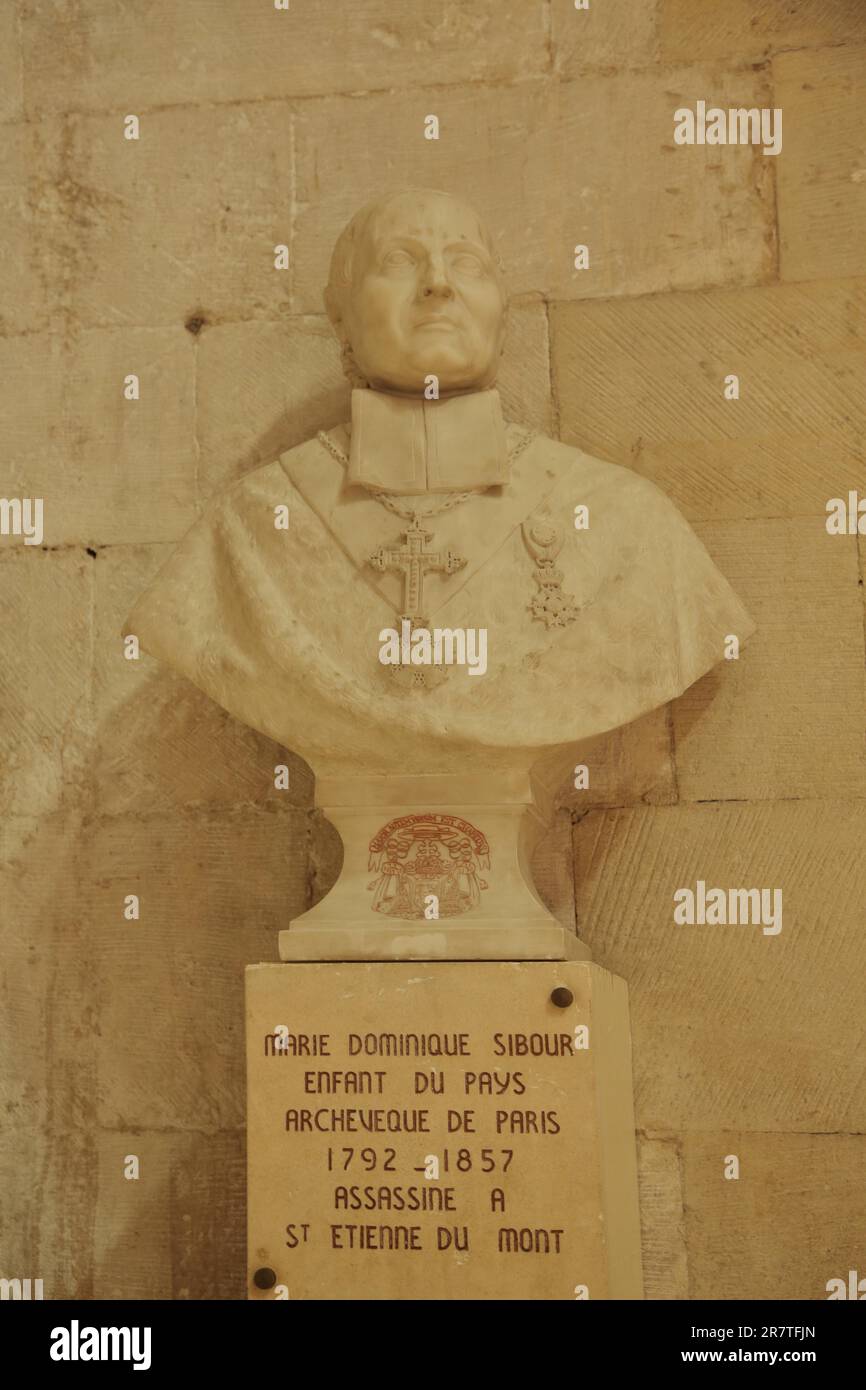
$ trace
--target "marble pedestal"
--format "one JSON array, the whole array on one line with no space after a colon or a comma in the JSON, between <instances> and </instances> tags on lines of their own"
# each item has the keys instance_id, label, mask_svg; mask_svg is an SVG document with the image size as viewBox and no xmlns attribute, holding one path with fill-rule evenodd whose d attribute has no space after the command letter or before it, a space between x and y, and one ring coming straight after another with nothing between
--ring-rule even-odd
<instances>
[{"instance_id":1,"label":"marble pedestal","mask_svg":"<svg viewBox=\"0 0 866 1390\"><path fill-rule=\"evenodd\" d=\"M530 868L532 852L548 826L553 804L529 779L476 774L320 780L317 800L325 816L337 829L344 845L344 861L338 881L322 901L280 933L279 950L283 961L360 960L537 960L589 959L589 949L551 915L534 889Z\"/></svg>"}]
</instances>

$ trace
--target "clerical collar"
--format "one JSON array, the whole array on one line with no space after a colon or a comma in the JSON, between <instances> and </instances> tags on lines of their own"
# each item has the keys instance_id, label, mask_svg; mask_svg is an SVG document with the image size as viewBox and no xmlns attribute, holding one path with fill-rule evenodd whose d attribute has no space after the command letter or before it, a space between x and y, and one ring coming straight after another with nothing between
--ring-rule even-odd
<instances>
[{"instance_id":1,"label":"clerical collar","mask_svg":"<svg viewBox=\"0 0 866 1390\"><path fill-rule=\"evenodd\" d=\"M367 388L352 390L352 416L348 482L365 488L406 495L480 490L508 483L509 477L505 430L498 392L492 389L434 400L396 395Z\"/></svg>"}]
</instances>

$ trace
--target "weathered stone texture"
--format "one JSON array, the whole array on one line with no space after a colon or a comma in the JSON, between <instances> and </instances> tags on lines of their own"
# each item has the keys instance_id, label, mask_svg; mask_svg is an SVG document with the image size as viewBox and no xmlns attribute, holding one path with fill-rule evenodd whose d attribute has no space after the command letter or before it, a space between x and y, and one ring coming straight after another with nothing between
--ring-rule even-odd
<instances>
[{"instance_id":1,"label":"weathered stone texture","mask_svg":"<svg viewBox=\"0 0 866 1390\"><path fill-rule=\"evenodd\" d=\"M561 786L557 822L534 861L540 893L565 923L576 919L597 960L630 982L646 1285L649 1298L824 1298L827 1280L860 1265L866 1108L862 1062L866 660L866 537L827 535L826 502L864 485L866 177L863 125L866 11L859 0L611 0L577 12L571 0L359 1L337 21L331 0L296 0L282 13L267 1L11 0L0 8L0 406L5 427L0 496L44 498L43 546L0 535L0 810L1 1274L44 1279L46 1297L244 1297L243 965L275 956L277 930L329 889L342 858L339 837L312 805L312 774L298 758L242 726L148 658L125 660L119 631L133 600L216 490L348 413L348 393L320 296L335 235L363 201L410 182L467 195L490 222L516 298L500 385L506 414L652 478L687 515L759 624L745 650L669 706L588 746L589 789ZM697 101L783 109L783 153L673 144L674 110ZM783 890L783 929L673 925L673 893L697 882ZM740 1181L722 1179L723 1157L740 1156ZM127 1153L141 1156L139 1181L122 1177ZM739 376L740 400L724 400L724 376ZM290 790L274 788L274 766L289 764ZM576 244L589 245L590 269L573 268ZM123 139L126 115L139 115L140 139ZM124 919L126 895L140 896L140 919ZM135 373L141 399L124 400L124 377ZM275 245L290 248L288 269L274 269ZM440 118L439 140L423 138L428 115Z\"/></svg>"},{"instance_id":2,"label":"weathered stone texture","mask_svg":"<svg viewBox=\"0 0 866 1390\"><path fill-rule=\"evenodd\" d=\"M106 329L81 332L68 343L47 332L0 340L0 359L5 367L0 388L4 413L10 420L9 448L0 466L1 495L43 498L45 546L90 546L179 539L196 518L195 497L196 474L194 348L188 334L178 329ZM127 399L128 376L137 376L139 399ZM20 539L0 537L0 546L21 545Z\"/></svg>"},{"instance_id":3,"label":"weathered stone texture","mask_svg":"<svg viewBox=\"0 0 866 1390\"><path fill-rule=\"evenodd\" d=\"M293 268L275 269L275 246L291 244L294 207L293 116L287 104L186 106L143 113L139 140L124 139L122 114L92 114L68 117L63 172L78 200L84 202L88 213L79 217L72 285L74 317L87 326L125 323L139 326L182 325L192 319L278 317L290 307Z\"/></svg>"},{"instance_id":4,"label":"weathered stone texture","mask_svg":"<svg viewBox=\"0 0 866 1390\"><path fill-rule=\"evenodd\" d=\"M162 814L145 818L117 817L91 826L85 845L81 895L99 968L94 984L105 1041L99 1052L100 1123L109 1127L225 1129L243 1122L243 964L274 957L276 933L305 907L306 818L302 812L240 806L231 811L207 815ZM125 920L124 903L130 893L140 897L139 920Z\"/></svg>"},{"instance_id":5,"label":"weathered stone texture","mask_svg":"<svg viewBox=\"0 0 866 1390\"><path fill-rule=\"evenodd\" d=\"M725 104L762 104L767 93L763 76L681 69L540 84L534 81L503 90L455 89L431 102L429 94L407 92L358 99L334 98L300 108L297 123L297 203L294 311L317 312L334 239L353 212L372 196L419 180L471 198L492 226L515 293L538 292L565 299L639 293L720 283L753 283L768 278L774 266L772 191L769 172L748 147L675 147L673 111L712 80ZM424 117L431 110L440 117L440 139L424 139ZM590 247L590 270L574 269L574 246L583 243ZM611 150L616 149L620 176L610 179ZM382 149L389 151L383 176Z\"/></svg>"},{"instance_id":6,"label":"weathered stone texture","mask_svg":"<svg viewBox=\"0 0 866 1390\"><path fill-rule=\"evenodd\" d=\"M690 688L672 708L679 795L685 800L866 797L866 750L862 734L866 697L861 589L858 584L856 538L828 535L823 517L700 524L698 534L744 601L759 629L735 660L728 661Z\"/></svg>"},{"instance_id":7,"label":"weathered stone texture","mask_svg":"<svg viewBox=\"0 0 866 1390\"><path fill-rule=\"evenodd\" d=\"M840 1278L847 1284L850 1269L863 1270L862 1232L866 1215L866 1191L861 1177L866 1153L866 1135L820 1134L787 1135L735 1132L689 1135L682 1146L685 1222L689 1253L690 1297L697 1299L826 1300L828 1280ZM726 1180L723 1175L726 1155L736 1155L740 1161L740 1179Z\"/></svg>"},{"instance_id":8,"label":"weathered stone texture","mask_svg":"<svg viewBox=\"0 0 866 1390\"><path fill-rule=\"evenodd\" d=\"M235 1129L211 1133L175 1133L110 1130L99 1135L97 1217L93 1235L94 1297L104 1299L240 1299L245 1293L243 1240L245 1189L243 1130ZM139 1176L135 1179L125 1177L126 1160L133 1155L139 1160Z\"/></svg>"},{"instance_id":9,"label":"weathered stone texture","mask_svg":"<svg viewBox=\"0 0 866 1390\"><path fill-rule=\"evenodd\" d=\"M91 653L92 561L83 549L52 553L37 546L25 546L20 538L7 537L0 551L0 584L3 596L3 620L0 626L0 691L2 695L0 814L47 816L61 805L74 805L86 774L85 745L91 730L90 687Z\"/></svg>"},{"instance_id":10,"label":"weathered stone texture","mask_svg":"<svg viewBox=\"0 0 866 1390\"><path fill-rule=\"evenodd\" d=\"M629 466L656 482L692 520L824 514L827 498L843 495L866 477L866 280L859 279L562 305L552 308L552 359L562 438L593 454ZM726 378L733 373L739 380L739 399L726 399Z\"/></svg>"},{"instance_id":11,"label":"weathered stone texture","mask_svg":"<svg viewBox=\"0 0 866 1390\"><path fill-rule=\"evenodd\" d=\"M23 113L23 63L18 41L18 17L16 5L8 4L0 8L0 123L19 119Z\"/></svg>"},{"instance_id":12,"label":"weathered stone texture","mask_svg":"<svg viewBox=\"0 0 866 1390\"><path fill-rule=\"evenodd\" d=\"M600 737L583 746L575 755L575 767L586 767L589 786L576 788L574 769L564 783L557 799L558 804L579 815L597 807L630 805L637 802L664 803L676 800L670 709L663 707L635 721Z\"/></svg>"},{"instance_id":13,"label":"weathered stone texture","mask_svg":"<svg viewBox=\"0 0 866 1390\"><path fill-rule=\"evenodd\" d=\"M22 34L27 112L112 108L124 113L159 106L201 105L229 101L313 97L332 92L364 92L395 87L411 90L422 83L457 85L474 82L521 79L547 69L546 7L519 0L473 0L472 6L451 0L432 9L426 0L372 0L337 8L331 0L292 0L286 10L276 11L273 0L251 5L248 0L220 0L218 12L208 0L189 0L180 7L171 0L151 0L145 5L118 7L114 0L91 0L71 6L61 0L22 0Z\"/></svg>"},{"instance_id":14,"label":"weathered stone texture","mask_svg":"<svg viewBox=\"0 0 866 1390\"><path fill-rule=\"evenodd\" d=\"M556 72L567 76L599 70L610 73L626 68L644 68L658 59L657 24L658 0L636 5L630 0L605 0L604 4L590 4L587 9L578 11L574 0L550 0L551 44ZM690 62L693 53L683 53L681 58Z\"/></svg>"},{"instance_id":15,"label":"weathered stone texture","mask_svg":"<svg viewBox=\"0 0 866 1390\"><path fill-rule=\"evenodd\" d=\"M842 47L816 52L783 53L772 62L775 100L787 113L787 132L778 170L778 206L782 279L804 280L866 273L866 148L863 137L863 111L866 104L866 47ZM861 45L866 43L866 10L858 6Z\"/></svg>"},{"instance_id":16,"label":"weathered stone texture","mask_svg":"<svg viewBox=\"0 0 866 1390\"><path fill-rule=\"evenodd\" d=\"M658 0L658 19L660 53L663 61L701 61L707 59L733 61L746 65L763 60L786 49L803 49L809 52L814 63L814 49L866 42L866 14L859 0L747 0L727 0L722 4L704 0Z\"/></svg>"},{"instance_id":17,"label":"weathered stone texture","mask_svg":"<svg viewBox=\"0 0 866 1390\"><path fill-rule=\"evenodd\" d=\"M659 1140L640 1135L638 1141L638 1163L641 1216L644 1289L646 1299L684 1299L688 1297L688 1266L683 1205L681 1161L678 1142L670 1140Z\"/></svg>"},{"instance_id":18,"label":"weathered stone texture","mask_svg":"<svg viewBox=\"0 0 866 1390\"><path fill-rule=\"evenodd\" d=\"M640 807L591 812L574 831L578 930L598 962L628 978L633 1033L636 1121L640 1128L664 1134L737 1127L757 1132L866 1131L866 1087L861 1060L863 949L860 906L866 889L866 863L862 851L866 812L865 802L802 800ZM782 930L770 936L758 924L680 925L674 922L674 893L702 881L709 887L782 890Z\"/></svg>"}]
</instances>

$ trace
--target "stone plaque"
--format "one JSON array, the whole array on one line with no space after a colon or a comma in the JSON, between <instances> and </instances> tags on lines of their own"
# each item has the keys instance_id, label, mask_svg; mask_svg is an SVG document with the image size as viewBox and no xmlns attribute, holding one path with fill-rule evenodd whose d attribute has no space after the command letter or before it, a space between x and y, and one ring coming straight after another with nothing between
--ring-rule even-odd
<instances>
[{"instance_id":1,"label":"stone plaque","mask_svg":"<svg viewBox=\"0 0 866 1390\"><path fill-rule=\"evenodd\" d=\"M547 962L266 964L247 969L249 1291L252 1298L413 1300L640 1298L642 1292L626 989L621 980L589 962Z\"/></svg>"}]
</instances>

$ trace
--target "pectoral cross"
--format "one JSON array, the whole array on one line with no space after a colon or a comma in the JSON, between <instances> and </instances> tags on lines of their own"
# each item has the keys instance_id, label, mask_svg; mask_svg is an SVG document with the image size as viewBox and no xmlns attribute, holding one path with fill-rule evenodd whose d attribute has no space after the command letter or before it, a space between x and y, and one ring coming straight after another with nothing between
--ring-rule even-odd
<instances>
[{"instance_id":1,"label":"pectoral cross","mask_svg":"<svg viewBox=\"0 0 866 1390\"><path fill-rule=\"evenodd\" d=\"M404 576L403 613L399 616L415 625L424 625L426 621L422 613L423 597L423 580L426 572L443 572L449 575L454 573L466 564L466 560L451 551L426 551L423 546L432 539L432 533L424 530L416 514L403 534L405 546L382 546L367 561L378 571L384 573L390 570L401 570Z\"/></svg>"}]
</instances>

